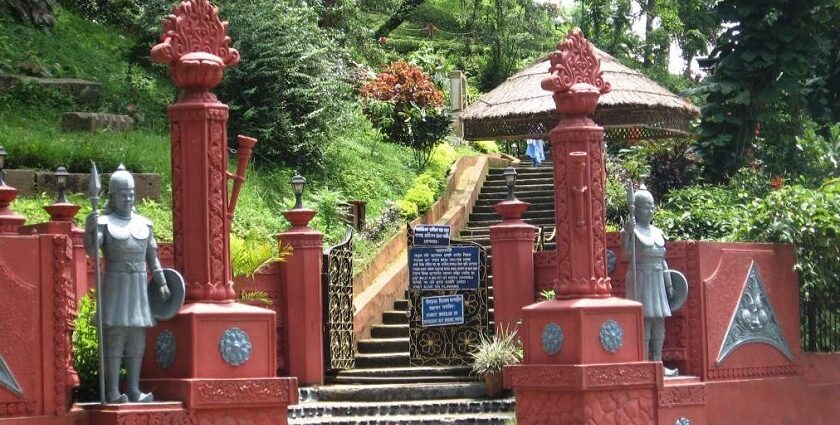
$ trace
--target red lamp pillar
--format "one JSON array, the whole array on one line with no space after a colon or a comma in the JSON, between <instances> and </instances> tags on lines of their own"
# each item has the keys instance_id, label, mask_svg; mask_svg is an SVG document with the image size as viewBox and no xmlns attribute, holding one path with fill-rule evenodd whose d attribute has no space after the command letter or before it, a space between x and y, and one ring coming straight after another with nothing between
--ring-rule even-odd
<instances>
[{"instance_id":1,"label":"red lamp pillar","mask_svg":"<svg viewBox=\"0 0 840 425\"><path fill-rule=\"evenodd\" d=\"M292 252L282 267L283 273L282 280L286 294L284 298L287 302L287 346L289 374L296 377L301 384L314 385L324 384L323 307L321 283L323 234L307 226L316 213L313 209L295 208L282 213L293 226L288 231L278 234L278 241L291 246Z\"/></svg>"},{"instance_id":2,"label":"red lamp pillar","mask_svg":"<svg viewBox=\"0 0 840 425\"><path fill-rule=\"evenodd\" d=\"M522 308L534 302L534 243L535 227L522 221L521 217L531 204L514 199L500 202L493 207L504 218L501 223L490 226L490 240L494 260L492 266L494 301L494 319L497 331L501 329L514 329L522 318Z\"/></svg>"},{"instance_id":3,"label":"red lamp pillar","mask_svg":"<svg viewBox=\"0 0 840 425\"><path fill-rule=\"evenodd\" d=\"M13 187L7 185L3 180L2 172L2 167L0 167L0 234L14 234L18 233L18 228L25 223L25 217L14 212L10 207L10 205L18 195L18 190ZM5 149L1 155L5 156Z\"/></svg>"},{"instance_id":4,"label":"red lamp pillar","mask_svg":"<svg viewBox=\"0 0 840 425\"><path fill-rule=\"evenodd\" d=\"M523 327L520 332L525 346L523 364L507 368L508 379L516 391L518 424L561 423L571 425L596 423L604 425L656 424L656 386L662 379L661 364L643 361L643 323L641 303L610 297L610 280L606 272L604 132L592 119L599 96L610 91L610 85L603 80L599 60L579 29L573 29L550 57L550 74L542 82L542 88L553 92L554 102L563 119L550 132L555 179L556 249L557 275L553 283L557 299L526 306L523 310Z\"/></svg>"}]
</instances>

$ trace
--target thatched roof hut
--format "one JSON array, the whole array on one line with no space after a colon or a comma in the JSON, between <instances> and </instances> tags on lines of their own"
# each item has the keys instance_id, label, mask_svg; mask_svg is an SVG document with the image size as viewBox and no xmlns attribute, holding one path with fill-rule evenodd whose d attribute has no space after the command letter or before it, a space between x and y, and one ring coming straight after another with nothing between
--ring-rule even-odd
<instances>
[{"instance_id":1,"label":"thatched roof hut","mask_svg":"<svg viewBox=\"0 0 840 425\"><path fill-rule=\"evenodd\" d=\"M600 97L594 119L597 124L606 128L606 140L673 137L686 134L691 120L699 116L699 109L686 100L670 92L642 74L623 65L612 56L594 47L595 54L600 58L604 81L611 83L612 91ZM549 61L547 56L539 61L509 78L496 88L482 96L463 111L460 117L463 124L464 138L470 140L495 139L522 139L532 135L544 135L560 121L550 92L541 89L540 81L548 75Z\"/></svg>"}]
</instances>

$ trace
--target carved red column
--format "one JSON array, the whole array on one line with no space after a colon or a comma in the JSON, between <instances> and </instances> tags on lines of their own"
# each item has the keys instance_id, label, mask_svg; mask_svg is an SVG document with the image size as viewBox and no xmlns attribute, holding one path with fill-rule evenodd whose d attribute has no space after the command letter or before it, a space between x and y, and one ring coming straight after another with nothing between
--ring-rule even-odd
<instances>
[{"instance_id":1,"label":"carved red column","mask_svg":"<svg viewBox=\"0 0 840 425\"><path fill-rule=\"evenodd\" d=\"M228 199L227 125L229 110L210 90L221 82L225 67L237 64L240 57L237 51L229 47L231 40L226 34L228 22L222 22L207 0L184 1L165 21L162 42L152 49L151 55L154 62L168 64L173 83L181 90L177 102L168 108L171 132L172 191L173 201L174 263L187 282L187 301L232 302L235 296L230 278L229 223L226 216Z\"/></svg>"},{"instance_id":2,"label":"carved red column","mask_svg":"<svg viewBox=\"0 0 840 425\"><path fill-rule=\"evenodd\" d=\"M492 265L494 304L494 319L497 331L501 329L514 329L522 318L522 308L534 302L534 249L535 227L522 221L521 217L530 204L517 200L508 200L495 204L494 209L504 218L501 223L490 226L490 240L494 260Z\"/></svg>"},{"instance_id":3,"label":"carved red column","mask_svg":"<svg viewBox=\"0 0 840 425\"><path fill-rule=\"evenodd\" d=\"M610 86L601 77L600 64L591 47L579 29L573 29L551 56L550 74L542 82L542 88L553 92L556 106L563 118L550 133L554 165L557 236L557 275L554 284L557 299L530 305L523 309L523 326L520 331L525 347L523 364L507 368L507 378L517 393L517 420L520 425L558 423L573 425L597 423L603 425L651 425L656 423L656 387L662 382L661 363L643 361L643 323L641 303L610 297L610 282L606 269L606 245L604 205L604 130L588 118L593 114L600 94L609 92Z\"/></svg>"},{"instance_id":4,"label":"carved red column","mask_svg":"<svg viewBox=\"0 0 840 425\"><path fill-rule=\"evenodd\" d=\"M321 281L323 242L323 234L312 229L307 225L317 212L313 210L300 208L283 212L284 216L292 223L292 228L278 235L279 242L291 246L292 252L282 267L283 271L281 281L283 283L287 302L287 346L289 375L297 377L300 384L319 385L324 383L323 308Z\"/></svg>"},{"instance_id":5,"label":"carved red column","mask_svg":"<svg viewBox=\"0 0 840 425\"><path fill-rule=\"evenodd\" d=\"M2 175L0 175L0 234L12 234L17 233L19 227L25 223L25 217L16 213L9 207L10 205L18 195L18 190L13 187L7 185L3 180Z\"/></svg>"},{"instance_id":6,"label":"carved red column","mask_svg":"<svg viewBox=\"0 0 840 425\"><path fill-rule=\"evenodd\" d=\"M217 9L206 0L186 0L181 2L164 21L161 42L152 49L152 60L168 65L173 83L180 89L178 101L167 109L171 126L174 244L175 269L183 274L187 287L187 302L173 319L160 322L148 332L141 387L153 393L156 400L184 402L185 412L194 422L208 425L234 423L243 424L271 423L286 424L287 405L297 401L297 381L293 378L276 378L276 319L274 311L235 302L230 274L228 197L227 130L228 106L220 102L210 90L221 82L225 68L240 61L238 52L230 47L231 39L226 35L227 23L220 20ZM100 417L115 414L120 423L130 423L131 409L114 411L99 411ZM173 413L160 411L156 417L164 424Z\"/></svg>"}]
</instances>

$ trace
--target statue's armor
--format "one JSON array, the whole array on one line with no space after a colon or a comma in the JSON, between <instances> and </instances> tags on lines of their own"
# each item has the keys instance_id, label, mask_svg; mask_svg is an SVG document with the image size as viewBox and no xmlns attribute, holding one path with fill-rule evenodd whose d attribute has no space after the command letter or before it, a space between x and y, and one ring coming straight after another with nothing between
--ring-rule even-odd
<instances>
[{"instance_id":1,"label":"statue's armor","mask_svg":"<svg viewBox=\"0 0 840 425\"><path fill-rule=\"evenodd\" d=\"M147 289L147 261L157 262L154 253L157 247L152 231L152 223L144 217L132 213L132 219L125 219L113 214L98 216L98 225L102 238L101 248L105 261L105 272L102 282L103 325L107 326L152 327L155 323L149 304Z\"/></svg>"},{"instance_id":2,"label":"statue's armor","mask_svg":"<svg viewBox=\"0 0 840 425\"><path fill-rule=\"evenodd\" d=\"M649 234L645 234L636 229L635 234L636 273L634 277L632 265L628 266L625 282L627 298L641 302L643 306L644 318L663 318L671 316L666 288L664 280L665 262L665 241L661 230L657 228L652 228L653 232Z\"/></svg>"}]
</instances>

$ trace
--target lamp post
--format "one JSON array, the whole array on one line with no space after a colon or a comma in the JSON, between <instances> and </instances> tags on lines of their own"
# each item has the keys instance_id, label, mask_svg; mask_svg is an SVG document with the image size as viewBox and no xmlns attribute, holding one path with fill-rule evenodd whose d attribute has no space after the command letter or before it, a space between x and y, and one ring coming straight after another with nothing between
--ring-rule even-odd
<instances>
[{"instance_id":1,"label":"lamp post","mask_svg":"<svg viewBox=\"0 0 840 425\"><path fill-rule=\"evenodd\" d=\"M55 202L57 204L64 204L69 203L66 197L65 191L69 174L64 166L59 166L54 174L57 183L58 189L58 196Z\"/></svg>"},{"instance_id":2,"label":"lamp post","mask_svg":"<svg viewBox=\"0 0 840 425\"><path fill-rule=\"evenodd\" d=\"M80 208L80 206L70 203L66 196L66 191L69 174L65 167L59 166L53 174L54 175L58 191L57 197L53 204L42 207L49 214L51 222L71 222Z\"/></svg>"},{"instance_id":3,"label":"lamp post","mask_svg":"<svg viewBox=\"0 0 840 425\"><path fill-rule=\"evenodd\" d=\"M517 175L515 168L511 166L508 166L503 173L508 192L506 200L511 201L517 200L514 194L514 191Z\"/></svg>"},{"instance_id":4,"label":"lamp post","mask_svg":"<svg viewBox=\"0 0 840 425\"><path fill-rule=\"evenodd\" d=\"M292 179L292 184L295 196L295 204L293 209L302 209L302 194L304 190L306 182L306 179L300 175L296 171L295 175Z\"/></svg>"},{"instance_id":5,"label":"lamp post","mask_svg":"<svg viewBox=\"0 0 840 425\"><path fill-rule=\"evenodd\" d=\"M0 146L0 186L4 186L6 185L4 181L4 174L5 158L7 154L7 151L3 148L5 147Z\"/></svg>"},{"instance_id":6,"label":"lamp post","mask_svg":"<svg viewBox=\"0 0 840 425\"><path fill-rule=\"evenodd\" d=\"M1 145L0 147L0 233L17 233L18 229L25 221L25 217L19 215L9 208L10 204L18 196L18 190L9 186L4 182L3 177L7 152Z\"/></svg>"}]
</instances>

